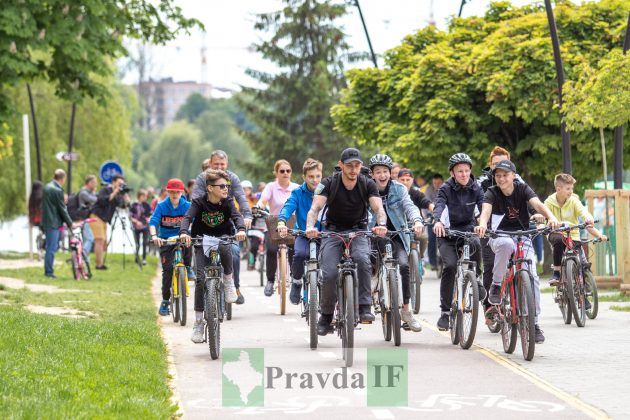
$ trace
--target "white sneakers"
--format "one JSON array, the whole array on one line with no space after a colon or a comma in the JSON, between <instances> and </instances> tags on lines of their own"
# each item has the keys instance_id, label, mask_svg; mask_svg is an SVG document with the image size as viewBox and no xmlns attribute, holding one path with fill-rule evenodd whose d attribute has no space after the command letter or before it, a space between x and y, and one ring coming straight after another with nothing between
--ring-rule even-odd
<instances>
[{"instance_id":1,"label":"white sneakers","mask_svg":"<svg viewBox=\"0 0 630 420\"><path fill-rule=\"evenodd\" d=\"M238 298L232 275L228 276L224 276L223 279L225 294L225 299L226 303L235 303Z\"/></svg>"},{"instance_id":2,"label":"white sneakers","mask_svg":"<svg viewBox=\"0 0 630 420\"><path fill-rule=\"evenodd\" d=\"M413 316L412 312L407 310L401 309L401 321L407 323L410 329L414 332L418 332L422 331L422 327L418 320L416 320Z\"/></svg>"},{"instance_id":3,"label":"white sneakers","mask_svg":"<svg viewBox=\"0 0 630 420\"><path fill-rule=\"evenodd\" d=\"M191 340L195 343L203 343L204 339L204 321L203 319L195 322L193 328L193 334L191 338Z\"/></svg>"}]
</instances>

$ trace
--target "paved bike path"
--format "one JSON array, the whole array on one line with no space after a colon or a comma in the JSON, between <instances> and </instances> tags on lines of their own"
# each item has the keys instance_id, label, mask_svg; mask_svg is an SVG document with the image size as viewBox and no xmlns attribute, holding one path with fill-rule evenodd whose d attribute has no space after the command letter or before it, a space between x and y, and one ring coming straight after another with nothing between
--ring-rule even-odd
<instances>
[{"instance_id":1,"label":"paved bike path","mask_svg":"<svg viewBox=\"0 0 630 420\"><path fill-rule=\"evenodd\" d=\"M300 416L333 418L356 416L379 419L428 417L433 418L481 417L490 415L509 416L513 418L583 418L604 416L602 412L564 392L532 373L531 364L544 363L546 351L542 345L537 351L536 358L525 368L520 367L520 346L510 358L503 357L500 336L491 334L480 321L477 342L483 344L466 351L451 344L448 336L433 327L437 319L438 283L432 272L423 285L423 307L420 315L424 328L422 333L403 332L402 347L407 349L409 374L407 407L367 407L365 389L336 389L329 384L321 390L316 379L314 389L300 389L298 380L309 373L313 376L337 373L342 376L341 340L334 334L321 338L317 351L309 350L307 324L298 314L298 306L287 305L287 315L279 316L278 296L265 297L256 274L242 269L242 280L246 305L235 306L233 319L224 323L221 329L222 347L264 348L265 367L278 367L285 374L297 373L288 390L284 376L270 382L274 389L267 387L264 391L264 407L235 408L222 406L221 359L211 361L207 344L194 344L190 340L194 316L192 292L189 298L188 326L184 327L174 324L169 316L160 319L164 337L172 357L174 372L173 384L184 418L199 419L217 416L229 418L248 415L264 418L280 418ZM378 316L374 324L360 327L355 336L355 364L347 371L348 385L352 374L366 374L367 348L394 348L393 344L384 341ZM153 290L156 299L160 299L160 278L155 278ZM270 375L265 375L266 386Z\"/></svg>"}]
</instances>

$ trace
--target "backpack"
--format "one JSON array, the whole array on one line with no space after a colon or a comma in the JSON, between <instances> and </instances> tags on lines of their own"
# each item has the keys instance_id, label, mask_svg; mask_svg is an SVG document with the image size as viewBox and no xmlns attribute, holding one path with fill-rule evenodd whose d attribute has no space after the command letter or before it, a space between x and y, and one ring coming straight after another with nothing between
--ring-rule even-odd
<instances>
[{"instance_id":1,"label":"backpack","mask_svg":"<svg viewBox=\"0 0 630 420\"><path fill-rule=\"evenodd\" d=\"M72 221L80 221L86 219L89 215L90 209L87 207L80 208L79 195L78 193L72 193L68 198L67 206L67 210L70 217Z\"/></svg>"},{"instance_id":2,"label":"backpack","mask_svg":"<svg viewBox=\"0 0 630 420\"><path fill-rule=\"evenodd\" d=\"M327 198L326 204L322 212L322 220L325 226L326 224L325 219L326 219L328 208L335 198L341 183L341 172L336 166L335 171L331 177L330 189L330 193ZM368 178L362 167L361 172L358 177L357 184L362 200L365 205L365 209L368 209L369 207L369 199L367 190ZM368 212L365 210L364 215ZM366 217L364 222L367 222Z\"/></svg>"}]
</instances>

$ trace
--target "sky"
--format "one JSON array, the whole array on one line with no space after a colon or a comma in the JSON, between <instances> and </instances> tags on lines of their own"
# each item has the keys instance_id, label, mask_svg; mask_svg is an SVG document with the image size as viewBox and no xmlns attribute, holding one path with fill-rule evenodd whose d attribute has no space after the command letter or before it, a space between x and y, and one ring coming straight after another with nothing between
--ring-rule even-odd
<instances>
[{"instance_id":1,"label":"sky","mask_svg":"<svg viewBox=\"0 0 630 420\"><path fill-rule=\"evenodd\" d=\"M256 82L244 73L246 68L274 72L275 66L264 59L250 47L259 42L267 35L254 29L255 14L280 10L283 4L282 0L176 0L175 4L181 7L185 16L195 17L205 24L206 33L196 30L189 35L184 34L166 45L149 47L152 64L150 73L153 79L171 77L176 81L206 81L216 87L238 90L240 85L258 86ZM445 29L449 18L458 13L461 0L359 0L375 53L380 55L399 44L404 37L427 25L430 18L431 3L433 3L434 19L438 28ZM350 13L338 22L348 36L348 41L354 51L369 51L368 45L357 8L349 7ZM462 16L483 15L491 0L467 0ZM202 78L201 49L206 44L207 70ZM137 82L137 74L127 71L123 80L130 84ZM512 4L519 5L534 3L530 0L513 0ZM353 64L354 68L372 66L371 61ZM382 66L382 56L379 61Z\"/></svg>"}]
</instances>

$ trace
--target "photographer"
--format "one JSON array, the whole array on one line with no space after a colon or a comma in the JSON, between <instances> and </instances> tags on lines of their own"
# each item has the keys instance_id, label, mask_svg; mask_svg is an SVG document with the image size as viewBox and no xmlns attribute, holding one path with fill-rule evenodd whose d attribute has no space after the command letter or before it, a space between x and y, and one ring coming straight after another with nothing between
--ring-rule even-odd
<instances>
[{"instance_id":1,"label":"photographer","mask_svg":"<svg viewBox=\"0 0 630 420\"><path fill-rule=\"evenodd\" d=\"M89 224L91 228L94 236L94 249L96 261L96 269L101 270L108 269L104 264L104 254L106 249L107 237L107 224L111 222L117 207L127 205L130 200L127 194L130 190L125 183L123 175L113 175L111 184L102 188L98 194L96 203L92 209L92 213L89 218L97 219Z\"/></svg>"}]
</instances>

